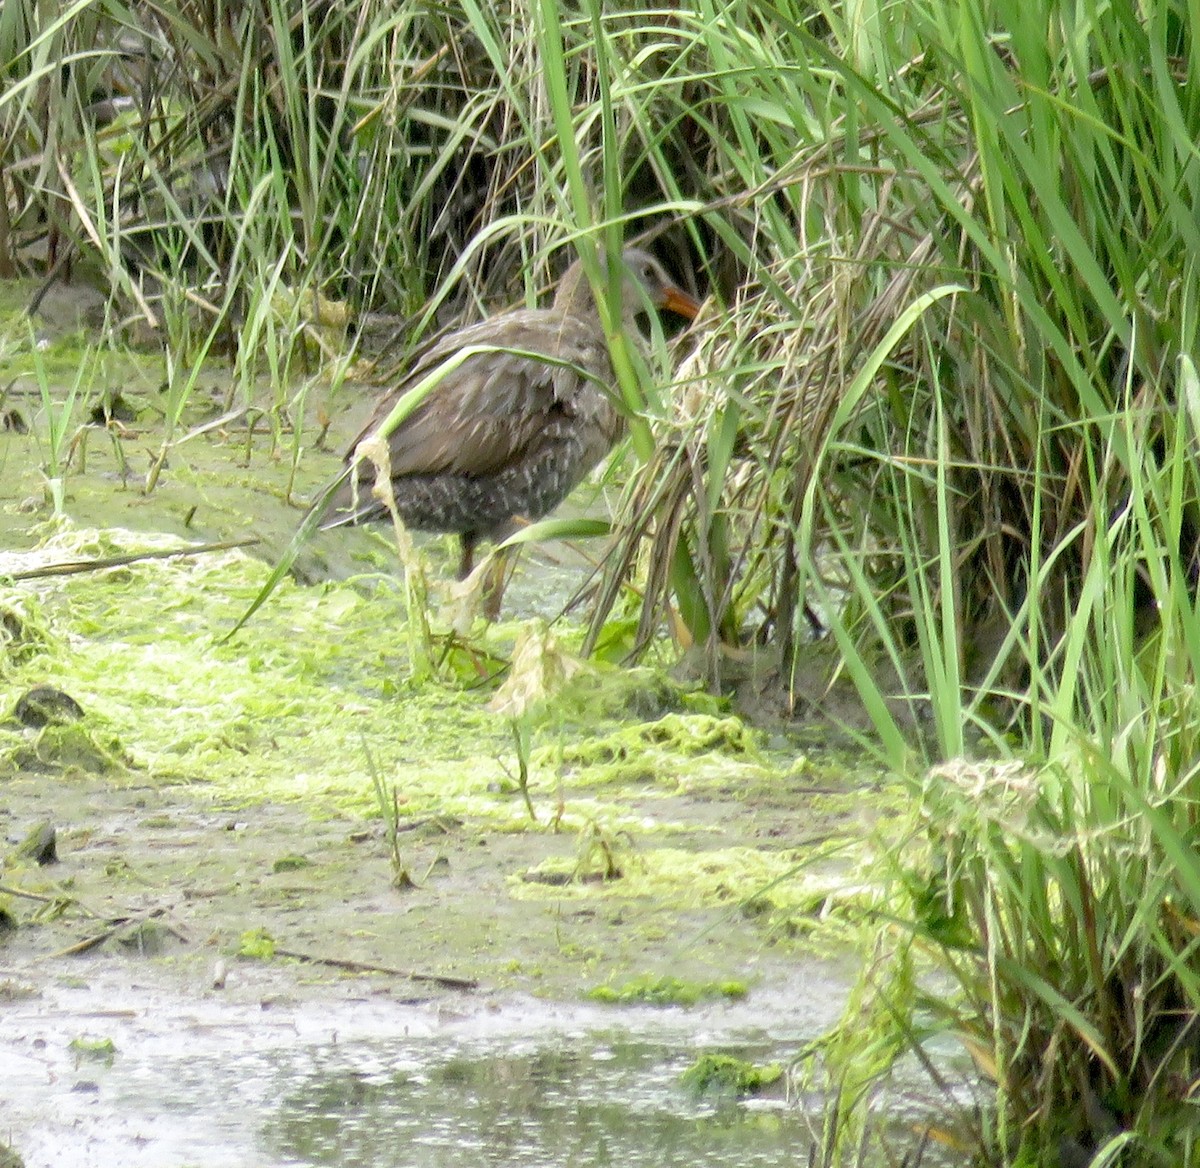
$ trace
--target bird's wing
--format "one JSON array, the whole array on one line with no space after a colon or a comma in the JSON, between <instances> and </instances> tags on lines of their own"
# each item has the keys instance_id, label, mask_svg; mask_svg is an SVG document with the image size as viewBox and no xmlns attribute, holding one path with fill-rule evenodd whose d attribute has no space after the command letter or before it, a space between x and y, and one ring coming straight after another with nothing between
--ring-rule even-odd
<instances>
[{"instance_id":1,"label":"bird's wing","mask_svg":"<svg viewBox=\"0 0 1200 1168\"><path fill-rule=\"evenodd\" d=\"M448 371L418 407L389 436L391 476L449 473L483 476L520 457L552 417L573 413L577 396L597 379L611 384L612 376L607 347L598 329L585 321L550 311L526 310L505 314L462 329L435 343L405 374L400 384L386 396L351 450L382 423L401 396L456 354L472 346L481 348Z\"/></svg>"}]
</instances>

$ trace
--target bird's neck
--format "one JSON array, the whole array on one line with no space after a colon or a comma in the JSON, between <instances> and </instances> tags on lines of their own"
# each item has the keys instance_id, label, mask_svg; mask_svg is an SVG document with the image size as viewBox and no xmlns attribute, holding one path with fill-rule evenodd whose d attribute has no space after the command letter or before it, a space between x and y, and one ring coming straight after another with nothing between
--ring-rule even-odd
<instances>
[{"instance_id":1,"label":"bird's neck","mask_svg":"<svg viewBox=\"0 0 1200 1168\"><path fill-rule=\"evenodd\" d=\"M553 304L555 311L600 325L600 316L592 286L587 277L582 261L577 259L568 268L559 282ZM622 290L623 329L628 333L637 335L637 314L641 307L635 292L630 286L630 280L624 279ZM604 272L605 256L602 250L597 254Z\"/></svg>"},{"instance_id":2,"label":"bird's neck","mask_svg":"<svg viewBox=\"0 0 1200 1168\"><path fill-rule=\"evenodd\" d=\"M564 314L589 319L598 318L598 312L593 291L585 271L582 261L577 259L568 268L560 280L553 303L554 309Z\"/></svg>"}]
</instances>

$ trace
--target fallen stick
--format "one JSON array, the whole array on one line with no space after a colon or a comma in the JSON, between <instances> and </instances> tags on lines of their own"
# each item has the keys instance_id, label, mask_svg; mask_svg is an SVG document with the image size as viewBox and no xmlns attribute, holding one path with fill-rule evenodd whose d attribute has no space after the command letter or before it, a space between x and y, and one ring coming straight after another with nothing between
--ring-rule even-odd
<instances>
[{"instance_id":1,"label":"fallen stick","mask_svg":"<svg viewBox=\"0 0 1200 1168\"><path fill-rule=\"evenodd\" d=\"M128 554L85 560L66 561L10 574L0 573L15 582L53 576L78 574L131 564L146 560L166 559L189 556L254 545L260 542L256 537L241 539Z\"/></svg>"},{"instance_id":2,"label":"fallen stick","mask_svg":"<svg viewBox=\"0 0 1200 1168\"><path fill-rule=\"evenodd\" d=\"M339 958L318 956L279 947L274 947L273 955L291 958L309 963L322 964L352 972L369 972L380 973L420 982L430 982L451 989L471 990L477 988L479 983L476 979L463 978L401 969L372 963Z\"/></svg>"},{"instance_id":3,"label":"fallen stick","mask_svg":"<svg viewBox=\"0 0 1200 1168\"><path fill-rule=\"evenodd\" d=\"M0 883L0 893L47 904L61 903L76 908L86 916L95 919L104 919L101 914L93 910L73 896L63 893L56 895L39 894L24 890L14 886Z\"/></svg>"},{"instance_id":4,"label":"fallen stick","mask_svg":"<svg viewBox=\"0 0 1200 1168\"><path fill-rule=\"evenodd\" d=\"M190 939L178 928L165 918L169 910L163 906L123 917L107 917L108 927L100 933L94 934L62 949L48 955L49 960L85 953L107 941L129 927L139 925L152 920L158 920L164 928L184 944L191 944Z\"/></svg>"},{"instance_id":5,"label":"fallen stick","mask_svg":"<svg viewBox=\"0 0 1200 1168\"><path fill-rule=\"evenodd\" d=\"M4 894L36 901L44 903L51 903L64 898L59 896L50 896L26 891L16 887L3 884L0 884L0 894Z\"/></svg>"}]
</instances>

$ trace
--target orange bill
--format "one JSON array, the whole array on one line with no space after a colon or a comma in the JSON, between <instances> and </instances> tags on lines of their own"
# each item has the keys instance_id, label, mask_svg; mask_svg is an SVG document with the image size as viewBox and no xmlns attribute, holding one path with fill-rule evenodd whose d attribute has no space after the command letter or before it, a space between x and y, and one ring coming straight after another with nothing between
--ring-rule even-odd
<instances>
[{"instance_id":1,"label":"orange bill","mask_svg":"<svg viewBox=\"0 0 1200 1168\"><path fill-rule=\"evenodd\" d=\"M668 285L665 290L663 302L663 307L690 320L695 319L699 312L701 306L699 302L681 289L673 285Z\"/></svg>"}]
</instances>

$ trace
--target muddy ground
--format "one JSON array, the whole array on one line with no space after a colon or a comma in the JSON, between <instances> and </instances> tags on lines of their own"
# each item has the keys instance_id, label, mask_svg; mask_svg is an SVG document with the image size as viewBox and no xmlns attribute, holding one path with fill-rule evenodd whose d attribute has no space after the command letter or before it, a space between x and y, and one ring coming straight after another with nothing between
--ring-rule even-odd
<instances>
[{"instance_id":1,"label":"muddy ground","mask_svg":"<svg viewBox=\"0 0 1200 1168\"><path fill-rule=\"evenodd\" d=\"M581 848L578 832L543 829L510 831L453 816L425 816L401 825L399 848L411 885L397 888L384 829L378 822L338 813L315 818L304 805L204 798L188 787L139 782L136 775L107 778L24 773L6 779L0 828L10 842L9 905L23 923L0 944L4 975L34 988L65 975L84 974L93 961L153 962L198 991L222 981L254 983L257 992L317 995L346 989L411 999L523 990L554 998L577 998L589 988L645 977L679 978L695 987L786 983L827 953L806 951L793 937L800 917L771 919L771 899L732 883L725 894L690 897L679 886L640 879L661 848L723 866L732 848L767 849L802 868L814 824L795 794L759 792L749 800L735 792L632 801L647 823L668 820L677 828L661 845L648 836L622 844L618 861L630 874L601 883L596 864L584 863L580 882L556 887L543 880L570 880ZM57 826L57 862L40 868L12 858L11 842L43 821ZM269 934L278 952L305 955L310 961L259 953L246 934Z\"/></svg>"},{"instance_id":2,"label":"muddy ground","mask_svg":"<svg viewBox=\"0 0 1200 1168\"><path fill-rule=\"evenodd\" d=\"M202 1000L331 1011L355 1002L436 1003L467 1016L515 1002L577 1002L597 987L672 1000L762 1001L765 1019L818 1002L822 1025L854 973L854 906L870 896L856 874L894 798L876 769L778 726L759 730L658 667L613 701L615 670L582 673L571 707L532 720L528 780L536 819L531 821L515 783L520 767L509 718L489 709L499 684L480 677L568 596L582 559L559 548L527 556L500 626L444 639L459 666L414 683L395 563L378 538L357 531L326 538L238 638L220 640L254 596L301 514L299 504L337 465L341 448L377 392L367 386L306 406L334 419L330 438L295 465L282 441L238 418L204 430L223 411L228 378L209 370L190 407L195 436L173 452L153 493L144 490L156 448L157 377L152 359L109 365L104 393L130 411L118 426L81 411L60 514L52 515L44 397L27 350L8 348L6 402L30 424L0 434L0 516L8 575L79 560L255 535L259 547L20 581L0 590L9 635L0 683L0 716L36 686L55 686L79 704L64 726L0 726L1 984L14 1051L79 1039L94 984L94 1016L103 1020L116 986L130 987L116 1008L170 1011ZM50 314L41 325L60 367L70 366L69 329ZM55 830L53 855L29 856L21 846L39 826ZM427 540L431 578L444 579L453 548ZM50 1016L69 990L73 1004L56 1032ZM566 656L577 634L555 625ZM395 814L394 851L383 808Z\"/></svg>"}]
</instances>

